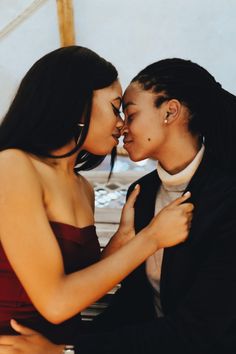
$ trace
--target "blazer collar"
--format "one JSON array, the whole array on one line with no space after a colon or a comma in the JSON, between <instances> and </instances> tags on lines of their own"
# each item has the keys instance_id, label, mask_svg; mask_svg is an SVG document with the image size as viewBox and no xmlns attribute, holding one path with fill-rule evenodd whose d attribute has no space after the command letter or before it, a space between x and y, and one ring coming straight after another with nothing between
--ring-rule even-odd
<instances>
[{"instance_id":1,"label":"blazer collar","mask_svg":"<svg viewBox=\"0 0 236 354\"><path fill-rule=\"evenodd\" d=\"M146 227L153 217L154 216L156 196L161 183L156 169L154 171L145 176L140 182L140 193L136 203L135 222L136 228L136 232L139 232L142 228Z\"/></svg>"},{"instance_id":2,"label":"blazer collar","mask_svg":"<svg viewBox=\"0 0 236 354\"><path fill-rule=\"evenodd\" d=\"M154 216L156 196L161 184L161 182L156 169L150 173L142 178L139 182L141 187L140 194L137 200L136 205L136 222L139 229L146 226ZM198 199L199 195L203 185L206 181L206 179L210 172L212 172L213 165L210 158L206 151L198 168L184 192L189 191L191 192L191 196L187 202L193 202Z\"/></svg>"},{"instance_id":3,"label":"blazer collar","mask_svg":"<svg viewBox=\"0 0 236 354\"><path fill-rule=\"evenodd\" d=\"M191 197L189 198L187 202L190 202L195 203L201 195L201 191L203 190L203 186L205 185L209 175L214 171L216 172L216 166L214 166L210 157L206 150L205 153L201 162L197 170L186 188L184 192L190 191L191 193Z\"/></svg>"}]
</instances>

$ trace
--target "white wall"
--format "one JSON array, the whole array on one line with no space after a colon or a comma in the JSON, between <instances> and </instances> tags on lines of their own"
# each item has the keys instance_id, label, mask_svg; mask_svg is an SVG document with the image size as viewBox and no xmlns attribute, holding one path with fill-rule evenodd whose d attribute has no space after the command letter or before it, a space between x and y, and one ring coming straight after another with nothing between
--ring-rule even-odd
<instances>
[{"instance_id":1,"label":"white wall","mask_svg":"<svg viewBox=\"0 0 236 354\"><path fill-rule=\"evenodd\" d=\"M15 93L17 85L25 73L36 60L43 55L59 46L59 40L56 5L56 0L44 0L40 6L28 17L11 32L7 35L1 38L1 30L13 19L24 11L34 0L0 0L0 117L2 116Z\"/></svg>"},{"instance_id":2,"label":"white wall","mask_svg":"<svg viewBox=\"0 0 236 354\"><path fill-rule=\"evenodd\" d=\"M236 68L234 64L236 60L236 27L235 22L236 0L78 0L74 0L77 39L77 43L89 47L114 63L119 70L122 83L124 87L134 75L145 66L154 61L168 57L183 57L197 62L209 70L224 87L236 94ZM0 116L2 115L15 91L15 87L25 72L37 58L59 46L59 40L57 24L56 0L43 0L41 6L12 32L0 39ZM0 31L12 19L34 0L0 0Z\"/></svg>"}]
</instances>

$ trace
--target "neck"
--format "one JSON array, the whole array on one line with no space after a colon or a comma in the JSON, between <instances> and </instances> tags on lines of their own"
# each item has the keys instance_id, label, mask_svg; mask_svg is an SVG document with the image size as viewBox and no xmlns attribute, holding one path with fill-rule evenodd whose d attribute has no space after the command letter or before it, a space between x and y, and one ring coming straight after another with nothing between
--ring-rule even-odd
<instances>
[{"instance_id":1,"label":"neck","mask_svg":"<svg viewBox=\"0 0 236 354\"><path fill-rule=\"evenodd\" d=\"M168 143L156 157L163 169L170 174L174 174L178 173L186 168L196 156L201 147L201 144L199 144L199 139L187 133L186 136L182 136L177 139L172 138L170 143Z\"/></svg>"},{"instance_id":2,"label":"neck","mask_svg":"<svg viewBox=\"0 0 236 354\"><path fill-rule=\"evenodd\" d=\"M77 150L74 154L68 157L62 158L46 158L44 161L49 164L56 169L70 174L74 174L74 167L76 162L77 154L78 156L78 152ZM70 142L70 143L61 148L52 151L51 154L57 156L63 155L69 152L75 147L75 143L74 142Z\"/></svg>"}]
</instances>

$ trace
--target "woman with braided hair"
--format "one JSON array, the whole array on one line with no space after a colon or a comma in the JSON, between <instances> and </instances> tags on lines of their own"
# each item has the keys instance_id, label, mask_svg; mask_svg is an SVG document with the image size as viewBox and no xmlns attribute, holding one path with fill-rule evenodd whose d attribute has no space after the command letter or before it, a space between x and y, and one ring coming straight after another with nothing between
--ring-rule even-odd
<instances>
[{"instance_id":1,"label":"woman with braided hair","mask_svg":"<svg viewBox=\"0 0 236 354\"><path fill-rule=\"evenodd\" d=\"M231 354L236 352L236 220L235 216L236 194L235 178L236 164L236 97L222 88L204 68L190 61L181 59L165 59L150 65L140 72L131 82L123 95L123 107L125 115L125 122L122 130L124 135L124 146L132 160L137 161L150 157L157 160L157 169L134 183L130 188L129 195L137 182L140 186L140 193L135 205L135 228L137 233L143 229L157 212L169 202L187 190L191 192L191 202L196 205L188 240L184 243L156 252L124 280L121 288L115 296L114 303L95 322L95 327L99 328L99 333L78 336L74 341L76 354L171 354L175 353L188 354ZM61 353L64 348L50 343L37 333L13 323L13 327L23 335L15 338L1 337L0 342L9 346L0 353L45 353L47 349L52 354Z\"/></svg>"},{"instance_id":2,"label":"woman with braided hair","mask_svg":"<svg viewBox=\"0 0 236 354\"><path fill-rule=\"evenodd\" d=\"M89 49L77 46L72 46L58 49L45 55L35 63L22 80L16 95L0 127L0 213L1 217L0 230L0 334L15 333L10 326L10 319L15 318L21 323L39 331L56 343L70 342L82 326L80 312L110 290L157 249L185 241L187 236L193 208L191 203L183 203L190 195L183 196L162 211L139 236L135 238L133 205L140 189L135 189L124 208L121 224L113 239L101 255L94 222L94 196L93 189L79 171L94 168L112 151L116 148L123 124L119 112L122 94L117 72L114 66Z\"/></svg>"}]
</instances>

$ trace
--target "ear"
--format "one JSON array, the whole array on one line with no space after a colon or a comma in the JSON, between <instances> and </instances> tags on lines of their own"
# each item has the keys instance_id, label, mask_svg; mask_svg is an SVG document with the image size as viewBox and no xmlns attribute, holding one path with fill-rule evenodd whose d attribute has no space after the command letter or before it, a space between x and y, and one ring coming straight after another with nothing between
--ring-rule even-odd
<instances>
[{"instance_id":1,"label":"ear","mask_svg":"<svg viewBox=\"0 0 236 354\"><path fill-rule=\"evenodd\" d=\"M165 109L165 115L164 120L165 118L165 123L166 123L170 124L178 119L180 115L182 105L181 104L178 100L174 99L170 99L166 104Z\"/></svg>"}]
</instances>

